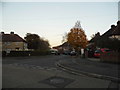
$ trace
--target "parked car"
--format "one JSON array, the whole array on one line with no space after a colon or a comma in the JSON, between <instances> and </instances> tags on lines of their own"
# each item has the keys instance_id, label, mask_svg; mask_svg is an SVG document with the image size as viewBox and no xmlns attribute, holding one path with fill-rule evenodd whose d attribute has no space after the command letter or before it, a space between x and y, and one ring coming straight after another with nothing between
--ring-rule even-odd
<instances>
[{"instance_id":1,"label":"parked car","mask_svg":"<svg viewBox=\"0 0 120 90\"><path fill-rule=\"evenodd\" d=\"M112 51L110 49L104 48L100 48L102 49L97 49L94 53L94 57L99 58L101 54L102 53L106 53Z\"/></svg>"},{"instance_id":2,"label":"parked car","mask_svg":"<svg viewBox=\"0 0 120 90\"><path fill-rule=\"evenodd\" d=\"M70 54L72 56L74 56L78 54L74 51L71 51Z\"/></svg>"},{"instance_id":3,"label":"parked car","mask_svg":"<svg viewBox=\"0 0 120 90\"><path fill-rule=\"evenodd\" d=\"M63 54L66 55L70 55L70 51L64 51Z\"/></svg>"},{"instance_id":4,"label":"parked car","mask_svg":"<svg viewBox=\"0 0 120 90\"><path fill-rule=\"evenodd\" d=\"M55 49L51 49L51 54L58 55L60 55L59 51Z\"/></svg>"}]
</instances>

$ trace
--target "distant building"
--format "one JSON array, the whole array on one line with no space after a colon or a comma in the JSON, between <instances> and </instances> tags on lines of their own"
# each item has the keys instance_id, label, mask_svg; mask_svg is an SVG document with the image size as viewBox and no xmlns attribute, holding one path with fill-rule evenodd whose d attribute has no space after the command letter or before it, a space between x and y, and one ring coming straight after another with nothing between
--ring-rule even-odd
<instances>
[{"instance_id":1,"label":"distant building","mask_svg":"<svg viewBox=\"0 0 120 90\"><path fill-rule=\"evenodd\" d=\"M1 45L0 49L3 51L7 51L8 52L12 50L21 50L22 51L27 49L27 45L26 41L19 36L20 35L14 34L14 32L9 33L11 34L6 34L3 32L1 32L0 37L1 41L0 39L0 47Z\"/></svg>"},{"instance_id":2,"label":"distant building","mask_svg":"<svg viewBox=\"0 0 120 90\"><path fill-rule=\"evenodd\" d=\"M68 51L71 51L72 49L72 48L69 44L68 42L65 42L61 45L53 47L53 49L56 49L61 53Z\"/></svg>"}]
</instances>

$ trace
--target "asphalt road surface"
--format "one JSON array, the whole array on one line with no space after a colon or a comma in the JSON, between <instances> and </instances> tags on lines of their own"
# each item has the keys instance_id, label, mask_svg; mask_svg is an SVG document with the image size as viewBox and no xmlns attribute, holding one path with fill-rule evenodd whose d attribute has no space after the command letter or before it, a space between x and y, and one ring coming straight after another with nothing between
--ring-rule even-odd
<instances>
[{"instance_id":1,"label":"asphalt road surface","mask_svg":"<svg viewBox=\"0 0 120 90\"><path fill-rule=\"evenodd\" d=\"M63 75L63 77L70 77L71 79L71 74L69 73L67 74L60 69L56 66L56 63L60 62L64 62L68 64L66 66L72 67L77 69L82 68L84 69L81 70L87 70L83 67L93 67L93 66L97 68L98 67L102 67L102 69L106 68L107 67L115 69L116 68L115 66L117 65L107 64L104 65L104 63L100 64L97 64L101 62L96 62L84 60L80 60L80 59L73 56L73 57L65 55L49 55L47 56L39 56L21 57L6 57L2 58L2 62L3 66L2 71L3 69L3 87L23 87L26 85L21 84L23 85L19 86L20 82L22 82L26 80L21 81L24 76L33 77L32 80L34 81L38 79L36 78L41 75L41 81L44 78L50 77L52 74L56 75ZM83 80L83 77L84 75L80 77L75 76L77 75L72 75L72 79L75 79L75 82L78 79L78 82L76 82L78 84L73 83L73 85L67 86L65 87L83 88L87 87L91 87L95 88L96 87L107 88L111 85L112 85L111 87L116 87L116 84L115 84L112 82L109 80L103 80L90 77L85 76ZM34 74L32 70L28 70L28 68L33 68L35 73ZM17 78L19 82L15 86L16 78ZM30 78L26 81L27 84L31 82L27 82L32 79ZM33 86L36 87L44 87L44 85L40 86ZM29 76L26 74L30 73ZM46 71L48 70L53 70L51 71ZM37 75L36 77L35 77L32 76ZM89 83L93 81L93 85L92 83ZM28 87L31 87L29 84ZM85 82L84 83L84 84L81 83ZM104 66L107 65L106 67ZM48 73L50 74L45 74ZM37 85L39 84L34 84ZM110 84L112 83L114 84ZM39 69L41 70L38 70ZM27 70L29 71L26 71ZM35 74L36 73L38 74ZM57 74L58 73L60 74ZM84 86L81 86L82 85Z\"/></svg>"},{"instance_id":2,"label":"asphalt road surface","mask_svg":"<svg viewBox=\"0 0 120 90\"><path fill-rule=\"evenodd\" d=\"M56 68L56 67L55 63L59 61L60 60L66 60L67 59L68 61L68 56L60 55L50 55L46 56L39 56L35 57L37 56L25 57L4 57L2 60L2 64L9 64L13 65L11 64L15 65L19 64L17 65L24 65L30 66L34 65L32 66L37 66L45 68Z\"/></svg>"}]
</instances>

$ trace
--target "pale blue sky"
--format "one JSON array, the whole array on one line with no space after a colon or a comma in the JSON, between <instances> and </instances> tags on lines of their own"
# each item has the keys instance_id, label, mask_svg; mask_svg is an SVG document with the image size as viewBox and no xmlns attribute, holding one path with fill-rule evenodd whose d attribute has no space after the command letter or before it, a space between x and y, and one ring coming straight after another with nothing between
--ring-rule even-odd
<instances>
[{"instance_id":1,"label":"pale blue sky","mask_svg":"<svg viewBox=\"0 0 120 90\"><path fill-rule=\"evenodd\" d=\"M6 33L13 31L18 34L22 37L25 37L25 34L28 33L34 33L49 40L51 46L61 45L62 35L63 37L64 33L69 32L72 27L74 26L76 21L79 20L81 21L81 25L83 29L84 29L88 39L90 39L90 37L93 33L94 34L99 31L102 34L108 30L110 28L111 24L115 24L116 25L118 18L118 3L116 2L3 2L2 5L2 30Z\"/></svg>"}]
</instances>

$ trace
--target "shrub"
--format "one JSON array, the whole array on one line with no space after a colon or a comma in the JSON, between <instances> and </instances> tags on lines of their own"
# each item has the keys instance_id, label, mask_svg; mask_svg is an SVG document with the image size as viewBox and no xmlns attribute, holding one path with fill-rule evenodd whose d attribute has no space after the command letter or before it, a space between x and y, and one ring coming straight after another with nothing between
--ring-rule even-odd
<instances>
[{"instance_id":1,"label":"shrub","mask_svg":"<svg viewBox=\"0 0 120 90\"><path fill-rule=\"evenodd\" d=\"M38 56L45 55L49 55L50 53L50 51L46 51L42 50L43 51L32 51L30 52L31 56Z\"/></svg>"},{"instance_id":2,"label":"shrub","mask_svg":"<svg viewBox=\"0 0 120 90\"><path fill-rule=\"evenodd\" d=\"M11 56L9 57L15 56L13 57L22 56L29 56L30 52L28 51L10 51L10 53L6 56Z\"/></svg>"},{"instance_id":3,"label":"shrub","mask_svg":"<svg viewBox=\"0 0 120 90\"><path fill-rule=\"evenodd\" d=\"M50 54L50 51L46 50L43 50L39 51L9 51L11 52L7 54L6 51L2 51L2 57L8 56L9 57L13 57L26 56L35 56L48 55Z\"/></svg>"},{"instance_id":4,"label":"shrub","mask_svg":"<svg viewBox=\"0 0 120 90\"><path fill-rule=\"evenodd\" d=\"M2 57L5 57L6 55L6 51L4 51L0 52L1 54L2 52Z\"/></svg>"}]
</instances>

